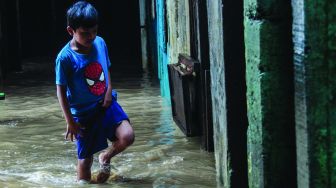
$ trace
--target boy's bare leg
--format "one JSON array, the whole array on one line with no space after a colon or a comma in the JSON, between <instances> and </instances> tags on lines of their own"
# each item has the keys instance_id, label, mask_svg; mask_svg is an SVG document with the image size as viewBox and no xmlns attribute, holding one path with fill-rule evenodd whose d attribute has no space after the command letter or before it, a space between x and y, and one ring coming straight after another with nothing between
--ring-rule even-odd
<instances>
[{"instance_id":1,"label":"boy's bare leg","mask_svg":"<svg viewBox=\"0 0 336 188\"><path fill-rule=\"evenodd\" d=\"M78 181L83 180L90 182L91 180L91 168L93 160L93 156L89 157L91 158L79 159L78 158L77 171L77 179Z\"/></svg>"},{"instance_id":2,"label":"boy's bare leg","mask_svg":"<svg viewBox=\"0 0 336 188\"><path fill-rule=\"evenodd\" d=\"M116 134L117 140L113 143L111 147L109 148L104 152L99 155L99 163L103 164L110 163L110 159L114 156L123 151L134 142L134 134L133 129L129 122L125 119L118 127L116 130ZM110 174L103 173L99 173L97 177L97 181L100 182L105 182L108 178Z\"/></svg>"}]
</instances>

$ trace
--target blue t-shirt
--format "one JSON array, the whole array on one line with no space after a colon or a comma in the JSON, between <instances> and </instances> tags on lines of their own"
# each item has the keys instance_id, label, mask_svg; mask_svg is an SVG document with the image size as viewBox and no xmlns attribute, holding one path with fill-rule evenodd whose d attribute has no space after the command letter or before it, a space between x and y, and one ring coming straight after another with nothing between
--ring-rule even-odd
<instances>
[{"instance_id":1,"label":"blue t-shirt","mask_svg":"<svg viewBox=\"0 0 336 188\"><path fill-rule=\"evenodd\" d=\"M69 42L65 45L56 58L56 64L55 68L56 76L56 84L64 86L67 88L67 97L72 115L79 117L90 113L104 97L105 92L108 86L108 69L111 64L109 59L108 52L105 42L101 37L97 36L93 43L91 51L89 54L81 54L72 50Z\"/></svg>"}]
</instances>

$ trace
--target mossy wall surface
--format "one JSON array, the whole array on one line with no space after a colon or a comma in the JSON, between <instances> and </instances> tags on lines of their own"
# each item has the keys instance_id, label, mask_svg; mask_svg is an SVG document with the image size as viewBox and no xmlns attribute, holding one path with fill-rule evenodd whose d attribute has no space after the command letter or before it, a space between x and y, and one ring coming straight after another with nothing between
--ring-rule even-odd
<instances>
[{"instance_id":1,"label":"mossy wall surface","mask_svg":"<svg viewBox=\"0 0 336 188\"><path fill-rule=\"evenodd\" d=\"M329 141L330 147L329 151L330 155L329 166L330 164L330 187L336 187L336 81L335 77L336 73L336 2L330 0L327 7L328 15L328 57L329 76L328 77L330 89L329 87L329 107L328 105L329 113L329 131L330 137Z\"/></svg>"},{"instance_id":2,"label":"mossy wall surface","mask_svg":"<svg viewBox=\"0 0 336 188\"><path fill-rule=\"evenodd\" d=\"M335 99L336 87L336 37L336 2L332 0L294 0L290 1L262 0L244 0L244 27L247 98L247 113L249 126L247 132L248 181L250 187L336 187L336 103ZM232 168L228 137L228 114L226 86L228 81L225 68L225 41L223 13L223 0L207 0L208 16L212 103L217 177L220 187L231 187ZM178 53L190 54L189 16L188 0L166 0L168 25L168 46L167 53L170 63L177 62Z\"/></svg>"},{"instance_id":3,"label":"mossy wall surface","mask_svg":"<svg viewBox=\"0 0 336 188\"><path fill-rule=\"evenodd\" d=\"M246 72L247 94L247 110L249 125L247 133L248 146L248 165L249 187L295 187L296 183L294 121L293 76L291 30L291 7L289 1L244 0L244 9Z\"/></svg>"},{"instance_id":4,"label":"mossy wall surface","mask_svg":"<svg viewBox=\"0 0 336 188\"><path fill-rule=\"evenodd\" d=\"M336 2L327 0L299 0L292 2L294 23L293 21L293 37L295 53L294 57L295 61L295 96L297 159L298 163L297 167L298 175L298 187L336 187L336 144L335 140L336 132L335 122L336 118L335 98L336 90L336 83L335 79L336 71L335 55L336 49Z\"/></svg>"}]
</instances>

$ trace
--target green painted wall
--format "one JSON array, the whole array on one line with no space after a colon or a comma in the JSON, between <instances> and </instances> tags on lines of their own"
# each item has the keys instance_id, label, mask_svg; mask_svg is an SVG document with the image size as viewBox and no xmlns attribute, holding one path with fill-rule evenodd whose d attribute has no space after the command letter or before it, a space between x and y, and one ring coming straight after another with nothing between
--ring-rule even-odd
<instances>
[{"instance_id":1,"label":"green painted wall","mask_svg":"<svg viewBox=\"0 0 336 188\"><path fill-rule=\"evenodd\" d=\"M248 146L248 169L249 187L295 187L296 183L295 152L294 122L293 88L292 42L291 41L291 11L290 2L285 1L267 0L244 0L244 11L246 66L247 102L248 117L249 125L247 134Z\"/></svg>"},{"instance_id":2,"label":"green painted wall","mask_svg":"<svg viewBox=\"0 0 336 188\"><path fill-rule=\"evenodd\" d=\"M336 83L335 79L336 71L336 2L327 0L297 0L292 2L294 22L293 25L293 36L295 55L295 82L296 128L298 187L336 187L336 182L336 110L335 105Z\"/></svg>"}]
</instances>

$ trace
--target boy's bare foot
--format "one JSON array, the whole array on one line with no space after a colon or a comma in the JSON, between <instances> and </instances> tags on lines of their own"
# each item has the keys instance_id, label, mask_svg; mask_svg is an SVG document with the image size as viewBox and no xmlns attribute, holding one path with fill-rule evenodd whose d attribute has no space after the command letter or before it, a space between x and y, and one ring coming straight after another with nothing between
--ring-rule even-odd
<instances>
[{"instance_id":1,"label":"boy's bare foot","mask_svg":"<svg viewBox=\"0 0 336 188\"><path fill-rule=\"evenodd\" d=\"M100 169L100 170L97 176L97 183L105 183L108 179L110 176L110 172L111 168L110 164L110 160L107 156L107 154L106 152L102 152L101 154L100 152L98 159L99 159Z\"/></svg>"}]
</instances>

